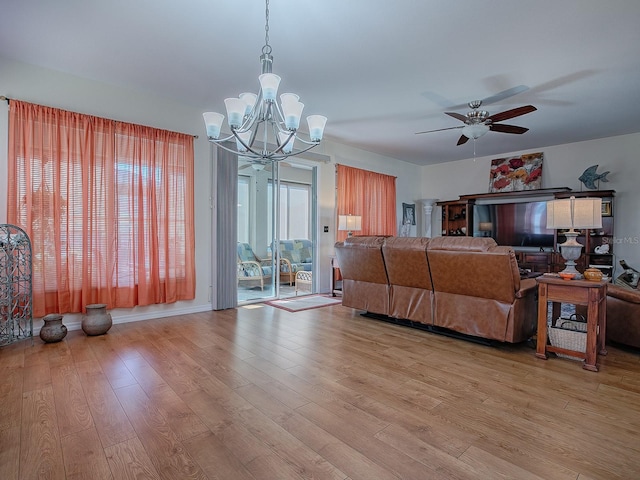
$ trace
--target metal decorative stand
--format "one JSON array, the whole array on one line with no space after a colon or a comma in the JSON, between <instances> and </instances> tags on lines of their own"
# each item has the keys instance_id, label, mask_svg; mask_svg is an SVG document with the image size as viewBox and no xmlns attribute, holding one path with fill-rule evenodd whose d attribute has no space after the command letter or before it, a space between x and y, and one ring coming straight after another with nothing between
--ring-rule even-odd
<instances>
[{"instance_id":1,"label":"metal decorative stand","mask_svg":"<svg viewBox=\"0 0 640 480\"><path fill-rule=\"evenodd\" d=\"M17 226L6 224L0 224L0 345L5 345L26 338L33 338L32 293L32 251L31 242L27 234Z\"/></svg>"}]
</instances>

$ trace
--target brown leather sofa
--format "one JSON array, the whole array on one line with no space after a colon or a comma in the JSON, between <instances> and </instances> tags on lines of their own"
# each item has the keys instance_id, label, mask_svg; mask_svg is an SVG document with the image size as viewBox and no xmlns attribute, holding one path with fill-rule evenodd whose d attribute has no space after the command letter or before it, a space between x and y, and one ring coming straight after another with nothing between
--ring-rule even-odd
<instances>
[{"instance_id":1,"label":"brown leather sofa","mask_svg":"<svg viewBox=\"0 0 640 480\"><path fill-rule=\"evenodd\" d=\"M343 281L342 304L354 308L384 315L389 315L389 284L382 254L382 246L385 237L349 237L337 255Z\"/></svg>"},{"instance_id":2,"label":"brown leather sofa","mask_svg":"<svg viewBox=\"0 0 640 480\"><path fill-rule=\"evenodd\" d=\"M515 343L528 340L535 332L537 308L535 296L537 283L532 279L521 281L514 251L509 247L499 247L492 238L455 237L415 238L389 237L352 237L336 244L336 253L343 277L343 305L396 319L408 320L426 326L497 341ZM367 257L376 259L374 266L366 267ZM365 299L374 292L376 296L387 298ZM373 253L379 247L380 253Z\"/></svg>"},{"instance_id":3,"label":"brown leather sofa","mask_svg":"<svg viewBox=\"0 0 640 480\"><path fill-rule=\"evenodd\" d=\"M606 337L607 341L611 341L636 348L640 348L640 291L633 289L621 287L611 283L607 288L607 316Z\"/></svg>"}]
</instances>

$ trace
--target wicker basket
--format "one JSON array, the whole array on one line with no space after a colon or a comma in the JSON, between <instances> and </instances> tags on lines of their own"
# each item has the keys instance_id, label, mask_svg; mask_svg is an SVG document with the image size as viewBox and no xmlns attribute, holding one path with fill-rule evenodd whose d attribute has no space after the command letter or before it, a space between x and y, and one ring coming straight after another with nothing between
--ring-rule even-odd
<instances>
[{"instance_id":1,"label":"wicker basket","mask_svg":"<svg viewBox=\"0 0 640 480\"><path fill-rule=\"evenodd\" d=\"M586 352L586 336L587 324L583 317L574 314L569 318L563 318L561 317L556 320L555 325L548 325L548 335L552 346L558 347L579 352ZM559 353L555 353L559 357L575 360L581 360L581 358Z\"/></svg>"}]
</instances>

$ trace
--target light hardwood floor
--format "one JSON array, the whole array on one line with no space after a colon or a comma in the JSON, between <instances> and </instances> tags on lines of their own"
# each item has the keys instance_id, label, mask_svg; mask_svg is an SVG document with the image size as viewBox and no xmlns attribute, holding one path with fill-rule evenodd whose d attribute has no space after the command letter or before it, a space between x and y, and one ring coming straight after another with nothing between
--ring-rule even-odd
<instances>
[{"instance_id":1,"label":"light hardwood floor","mask_svg":"<svg viewBox=\"0 0 640 480\"><path fill-rule=\"evenodd\" d=\"M518 479L608 480L640 478L640 353L611 347L597 374L583 370L579 362L563 359L539 360L528 345L488 347L362 317L341 305L294 313L263 306L116 325L105 336L87 337L80 331L70 332L62 343L43 344L39 338L0 348L0 479L101 479L105 478L224 479Z\"/></svg>"}]
</instances>

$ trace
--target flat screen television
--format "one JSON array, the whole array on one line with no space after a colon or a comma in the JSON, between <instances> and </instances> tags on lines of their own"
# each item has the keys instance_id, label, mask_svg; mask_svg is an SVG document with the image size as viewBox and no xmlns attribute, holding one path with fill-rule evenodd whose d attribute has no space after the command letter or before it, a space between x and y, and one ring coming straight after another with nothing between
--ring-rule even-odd
<instances>
[{"instance_id":1,"label":"flat screen television","mask_svg":"<svg viewBox=\"0 0 640 480\"><path fill-rule=\"evenodd\" d=\"M515 248L522 247L545 248L554 246L554 229L546 229L546 201L535 201L531 202L473 205L473 237L492 237L500 245L511 246Z\"/></svg>"}]
</instances>

